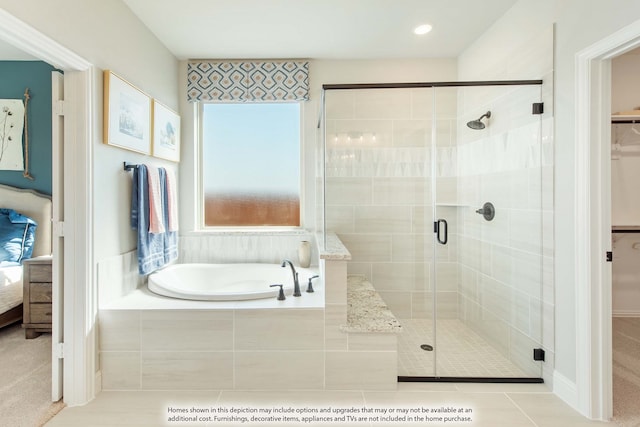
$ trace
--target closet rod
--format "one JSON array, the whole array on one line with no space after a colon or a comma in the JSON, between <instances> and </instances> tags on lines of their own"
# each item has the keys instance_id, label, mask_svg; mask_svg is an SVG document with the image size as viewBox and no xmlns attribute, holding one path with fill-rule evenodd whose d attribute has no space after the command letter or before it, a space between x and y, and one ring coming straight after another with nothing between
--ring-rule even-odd
<instances>
[{"instance_id":1,"label":"closet rod","mask_svg":"<svg viewBox=\"0 0 640 427\"><path fill-rule=\"evenodd\" d=\"M628 226L630 227L613 226L611 232L614 233L640 233L640 227Z\"/></svg>"}]
</instances>

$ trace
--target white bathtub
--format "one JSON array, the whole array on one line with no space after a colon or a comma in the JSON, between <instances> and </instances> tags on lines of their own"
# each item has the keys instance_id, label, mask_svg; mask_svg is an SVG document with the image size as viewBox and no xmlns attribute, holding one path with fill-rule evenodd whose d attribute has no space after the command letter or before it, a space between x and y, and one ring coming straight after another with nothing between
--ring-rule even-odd
<instances>
[{"instance_id":1,"label":"white bathtub","mask_svg":"<svg viewBox=\"0 0 640 427\"><path fill-rule=\"evenodd\" d=\"M245 300L267 298L274 298L278 295L279 287L269 287L273 284L282 284L286 296L292 294L294 286L292 272L290 266L282 267L278 264L176 264L151 274L148 278L148 289L157 294L170 297L191 300L216 301ZM306 288L308 279L312 273L306 269L298 269L300 287L303 293Z\"/></svg>"}]
</instances>

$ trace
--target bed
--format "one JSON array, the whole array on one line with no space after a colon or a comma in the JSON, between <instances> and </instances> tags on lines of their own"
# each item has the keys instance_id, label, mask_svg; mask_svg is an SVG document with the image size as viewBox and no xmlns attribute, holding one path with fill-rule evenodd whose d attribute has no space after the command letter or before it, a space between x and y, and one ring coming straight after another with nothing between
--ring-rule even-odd
<instances>
[{"instance_id":1,"label":"bed","mask_svg":"<svg viewBox=\"0 0 640 427\"><path fill-rule=\"evenodd\" d=\"M52 204L50 196L32 190L22 189L0 184L0 208L9 208L36 221L37 225L35 233L35 240L31 257L50 255L52 251L51 243L52 213ZM0 267L0 328L21 321L23 312L22 300L23 296L22 279L22 266L10 266Z\"/></svg>"}]
</instances>

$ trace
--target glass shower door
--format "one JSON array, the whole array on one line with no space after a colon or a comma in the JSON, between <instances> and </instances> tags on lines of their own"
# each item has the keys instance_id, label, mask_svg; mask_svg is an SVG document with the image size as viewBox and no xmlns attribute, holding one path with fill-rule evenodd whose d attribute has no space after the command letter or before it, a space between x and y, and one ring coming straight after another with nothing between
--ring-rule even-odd
<instances>
[{"instance_id":1,"label":"glass shower door","mask_svg":"<svg viewBox=\"0 0 640 427\"><path fill-rule=\"evenodd\" d=\"M325 233L336 233L353 256L348 265L349 280L368 280L403 326L403 332L398 337L398 373L399 377L444 378L485 378L528 379L541 377L541 362L533 360L534 349L542 348L543 298L543 264L553 257L543 244L543 218L550 218L551 203L542 197L551 194L549 183L543 185L543 173L552 167L543 161L541 138L541 115L533 113L541 98L541 85L464 85L424 87L349 88L325 91L323 174L317 178L324 183L323 212L319 214Z\"/></svg>"},{"instance_id":2,"label":"glass shower door","mask_svg":"<svg viewBox=\"0 0 640 427\"><path fill-rule=\"evenodd\" d=\"M435 184L433 188L434 209L433 264L432 268L436 363L434 376L460 378L540 378L542 373L541 362L533 360L534 349L542 347L542 268L544 255L542 241L542 185L541 114L533 114L541 95L540 85L520 86L441 87L434 89L436 100L434 139L432 149Z\"/></svg>"}]
</instances>

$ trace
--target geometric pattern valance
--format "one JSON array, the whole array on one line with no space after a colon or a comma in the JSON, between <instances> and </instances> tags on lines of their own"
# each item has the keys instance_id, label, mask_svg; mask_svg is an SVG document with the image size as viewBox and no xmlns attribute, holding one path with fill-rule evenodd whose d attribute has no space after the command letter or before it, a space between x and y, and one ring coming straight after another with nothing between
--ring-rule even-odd
<instances>
[{"instance_id":1,"label":"geometric pattern valance","mask_svg":"<svg viewBox=\"0 0 640 427\"><path fill-rule=\"evenodd\" d=\"M207 102L250 102L305 101L309 99L309 61L299 61L272 60L270 61L194 61L188 63L188 86L187 95L190 102L202 101Z\"/></svg>"}]
</instances>

